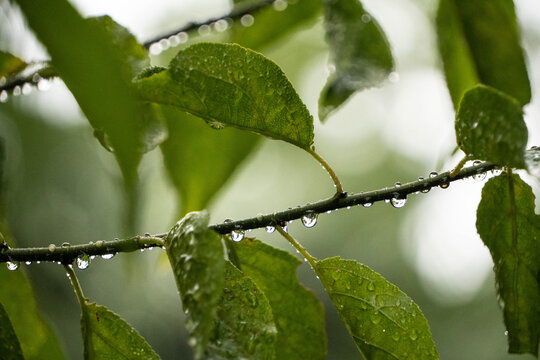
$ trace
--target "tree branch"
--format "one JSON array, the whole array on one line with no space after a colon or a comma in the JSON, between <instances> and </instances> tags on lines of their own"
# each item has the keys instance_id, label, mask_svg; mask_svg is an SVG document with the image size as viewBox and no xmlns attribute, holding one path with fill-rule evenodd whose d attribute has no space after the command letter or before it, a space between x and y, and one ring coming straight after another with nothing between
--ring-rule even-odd
<instances>
[{"instance_id":1,"label":"tree branch","mask_svg":"<svg viewBox=\"0 0 540 360\"><path fill-rule=\"evenodd\" d=\"M452 178L449 171L439 175L401 185L397 187L386 188L357 194L349 194L343 193L343 196L336 196L310 204L274 213L241 220L211 225L208 227L220 234L227 234L234 230L238 231L261 228L268 226L280 226L291 220L299 219L307 214L320 213L358 205L370 204L380 201L395 199L405 199L408 195L420 192L427 192L431 188L440 186L445 189L452 182L496 169L496 165L489 163L483 163L464 168ZM98 241L94 243L63 247L51 245L44 248L10 248L4 243L0 248L0 263L6 262L51 261L69 265L79 256L87 255L94 256L112 254L123 252L131 252L141 249L164 246L167 233L152 235L138 236L127 239L108 241Z\"/></svg>"}]
</instances>

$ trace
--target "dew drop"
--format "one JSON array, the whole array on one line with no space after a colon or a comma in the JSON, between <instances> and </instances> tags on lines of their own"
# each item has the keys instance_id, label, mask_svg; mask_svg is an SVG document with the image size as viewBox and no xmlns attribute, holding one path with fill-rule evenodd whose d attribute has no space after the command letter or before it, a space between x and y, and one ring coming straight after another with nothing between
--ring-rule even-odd
<instances>
[{"instance_id":1,"label":"dew drop","mask_svg":"<svg viewBox=\"0 0 540 360\"><path fill-rule=\"evenodd\" d=\"M210 33L211 31L211 29L209 25L204 24L199 27L198 30L199 35L205 35Z\"/></svg>"},{"instance_id":2,"label":"dew drop","mask_svg":"<svg viewBox=\"0 0 540 360\"><path fill-rule=\"evenodd\" d=\"M266 232L269 233L273 233L275 231L275 227L273 226L266 226Z\"/></svg>"},{"instance_id":3,"label":"dew drop","mask_svg":"<svg viewBox=\"0 0 540 360\"><path fill-rule=\"evenodd\" d=\"M372 315L370 319L373 324L377 324L380 323L381 319L381 317L375 314L373 315Z\"/></svg>"},{"instance_id":4,"label":"dew drop","mask_svg":"<svg viewBox=\"0 0 540 360\"><path fill-rule=\"evenodd\" d=\"M397 332L396 332L391 335L393 336L391 336L394 341L398 341L400 338L400 334Z\"/></svg>"},{"instance_id":5,"label":"dew drop","mask_svg":"<svg viewBox=\"0 0 540 360\"><path fill-rule=\"evenodd\" d=\"M4 103L7 102L8 98L8 94L6 90L2 90L0 93L0 102Z\"/></svg>"},{"instance_id":6,"label":"dew drop","mask_svg":"<svg viewBox=\"0 0 540 360\"><path fill-rule=\"evenodd\" d=\"M401 183L400 182L396 182L395 185L396 189L397 188L401 187Z\"/></svg>"},{"instance_id":7,"label":"dew drop","mask_svg":"<svg viewBox=\"0 0 540 360\"><path fill-rule=\"evenodd\" d=\"M154 55L158 55L162 52L162 48L160 43L154 43L150 46L149 50L150 54Z\"/></svg>"},{"instance_id":8,"label":"dew drop","mask_svg":"<svg viewBox=\"0 0 540 360\"><path fill-rule=\"evenodd\" d=\"M83 270L87 269L89 267L90 263L90 256L85 254L83 255L78 256L76 261L78 269Z\"/></svg>"},{"instance_id":9,"label":"dew drop","mask_svg":"<svg viewBox=\"0 0 540 360\"><path fill-rule=\"evenodd\" d=\"M102 259L108 260L113 258L116 255L113 253L109 253L111 254L105 254L101 255Z\"/></svg>"},{"instance_id":10,"label":"dew drop","mask_svg":"<svg viewBox=\"0 0 540 360\"><path fill-rule=\"evenodd\" d=\"M432 172L430 172L429 176L430 178L434 178L438 176L438 173L434 171Z\"/></svg>"},{"instance_id":11,"label":"dew drop","mask_svg":"<svg viewBox=\"0 0 540 360\"><path fill-rule=\"evenodd\" d=\"M246 14L242 16L240 20L242 26L247 27L248 27L252 26L254 22L254 18L253 16L249 14Z\"/></svg>"},{"instance_id":12,"label":"dew drop","mask_svg":"<svg viewBox=\"0 0 540 360\"><path fill-rule=\"evenodd\" d=\"M68 248L72 245L68 242L63 242L61 245L62 248Z\"/></svg>"},{"instance_id":13,"label":"dew drop","mask_svg":"<svg viewBox=\"0 0 540 360\"><path fill-rule=\"evenodd\" d=\"M31 265L31 261L26 261L25 264L27 265Z\"/></svg>"},{"instance_id":14,"label":"dew drop","mask_svg":"<svg viewBox=\"0 0 540 360\"><path fill-rule=\"evenodd\" d=\"M395 72L391 72L388 76L388 80L392 83L397 83L399 81L400 77L399 73Z\"/></svg>"},{"instance_id":15,"label":"dew drop","mask_svg":"<svg viewBox=\"0 0 540 360\"><path fill-rule=\"evenodd\" d=\"M13 96L17 96L21 95L22 91L21 92L21 87L18 85L14 87L13 92Z\"/></svg>"},{"instance_id":16,"label":"dew drop","mask_svg":"<svg viewBox=\"0 0 540 360\"><path fill-rule=\"evenodd\" d=\"M450 185L450 183L447 178L445 178L445 182L440 185L440 188L445 189L447 189Z\"/></svg>"},{"instance_id":17,"label":"dew drop","mask_svg":"<svg viewBox=\"0 0 540 360\"><path fill-rule=\"evenodd\" d=\"M317 213L311 212L310 212L303 215L301 220L304 226L308 228L311 228L315 226L317 222L318 217Z\"/></svg>"},{"instance_id":18,"label":"dew drop","mask_svg":"<svg viewBox=\"0 0 540 360\"><path fill-rule=\"evenodd\" d=\"M180 44L187 42L189 38L189 35L185 32L181 32L177 34L178 40Z\"/></svg>"},{"instance_id":19,"label":"dew drop","mask_svg":"<svg viewBox=\"0 0 540 360\"><path fill-rule=\"evenodd\" d=\"M222 32L227 30L229 25L227 21L228 20L223 19L219 19L214 25L214 27L218 32Z\"/></svg>"},{"instance_id":20,"label":"dew drop","mask_svg":"<svg viewBox=\"0 0 540 360\"><path fill-rule=\"evenodd\" d=\"M504 331L504 335L507 336L508 336L508 331L506 331L508 330Z\"/></svg>"},{"instance_id":21,"label":"dew drop","mask_svg":"<svg viewBox=\"0 0 540 360\"><path fill-rule=\"evenodd\" d=\"M48 247L48 251L52 253L53 252L56 250L56 245L54 244L50 244Z\"/></svg>"},{"instance_id":22,"label":"dew drop","mask_svg":"<svg viewBox=\"0 0 540 360\"><path fill-rule=\"evenodd\" d=\"M99 240L95 243L96 247L97 247L99 248L103 246L104 245L104 241L100 240ZM145 235L146 237L146 234Z\"/></svg>"},{"instance_id":23,"label":"dew drop","mask_svg":"<svg viewBox=\"0 0 540 360\"><path fill-rule=\"evenodd\" d=\"M362 203L363 207L364 207L368 208L372 206L372 203L371 202L367 202L363 204Z\"/></svg>"},{"instance_id":24,"label":"dew drop","mask_svg":"<svg viewBox=\"0 0 540 360\"><path fill-rule=\"evenodd\" d=\"M369 23L371 20L371 16L368 14L366 13L361 16L361 21L364 23Z\"/></svg>"},{"instance_id":25,"label":"dew drop","mask_svg":"<svg viewBox=\"0 0 540 360\"><path fill-rule=\"evenodd\" d=\"M273 6L276 11L283 11L287 8L288 4L287 1L283 0L276 0L273 2Z\"/></svg>"},{"instance_id":26,"label":"dew drop","mask_svg":"<svg viewBox=\"0 0 540 360\"><path fill-rule=\"evenodd\" d=\"M399 208L403 207L406 203L407 199L406 196L402 196L398 194L393 194L395 195L391 200L391 205L395 208Z\"/></svg>"},{"instance_id":27,"label":"dew drop","mask_svg":"<svg viewBox=\"0 0 540 360\"><path fill-rule=\"evenodd\" d=\"M233 230L231 233L232 240L236 242L240 242L244 237L244 232L240 230Z\"/></svg>"},{"instance_id":28,"label":"dew drop","mask_svg":"<svg viewBox=\"0 0 540 360\"><path fill-rule=\"evenodd\" d=\"M287 225L282 225L282 228L284 232L288 232L288 228Z\"/></svg>"},{"instance_id":29,"label":"dew drop","mask_svg":"<svg viewBox=\"0 0 540 360\"><path fill-rule=\"evenodd\" d=\"M420 181L420 182L424 180L424 179L421 175L419 178L418 176L418 181Z\"/></svg>"},{"instance_id":30,"label":"dew drop","mask_svg":"<svg viewBox=\"0 0 540 360\"><path fill-rule=\"evenodd\" d=\"M19 262L17 261L12 261L14 262L9 261L6 263L7 265L8 270L13 271L17 270L19 267Z\"/></svg>"}]
</instances>

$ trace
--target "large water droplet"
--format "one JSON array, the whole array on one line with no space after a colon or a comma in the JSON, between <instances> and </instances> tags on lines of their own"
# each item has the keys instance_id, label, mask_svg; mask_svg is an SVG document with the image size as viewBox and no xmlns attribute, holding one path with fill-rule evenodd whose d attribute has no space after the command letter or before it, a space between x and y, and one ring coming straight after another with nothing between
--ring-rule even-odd
<instances>
[{"instance_id":1,"label":"large water droplet","mask_svg":"<svg viewBox=\"0 0 540 360\"><path fill-rule=\"evenodd\" d=\"M68 242L63 242L61 245L62 248L68 248L72 245Z\"/></svg>"},{"instance_id":2,"label":"large water droplet","mask_svg":"<svg viewBox=\"0 0 540 360\"><path fill-rule=\"evenodd\" d=\"M304 226L308 228L311 228L315 226L316 225L318 216L317 213L311 212L304 215L301 220Z\"/></svg>"},{"instance_id":3,"label":"large water droplet","mask_svg":"<svg viewBox=\"0 0 540 360\"><path fill-rule=\"evenodd\" d=\"M236 242L240 242L244 237L244 232L240 230L233 230L231 233L232 240Z\"/></svg>"},{"instance_id":4,"label":"large water droplet","mask_svg":"<svg viewBox=\"0 0 540 360\"><path fill-rule=\"evenodd\" d=\"M83 255L78 256L76 260L77 266L80 270L84 270L88 268L90 264L90 256L85 254Z\"/></svg>"},{"instance_id":5,"label":"large water droplet","mask_svg":"<svg viewBox=\"0 0 540 360\"><path fill-rule=\"evenodd\" d=\"M430 173L429 176L430 178L434 178L438 176L438 173L434 171Z\"/></svg>"},{"instance_id":6,"label":"large water droplet","mask_svg":"<svg viewBox=\"0 0 540 360\"><path fill-rule=\"evenodd\" d=\"M18 269L19 267L19 262L17 261L12 261L14 262L9 261L6 263L7 265L8 270L13 271Z\"/></svg>"},{"instance_id":7,"label":"large water droplet","mask_svg":"<svg viewBox=\"0 0 540 360\"><path fill-rule=\"evenodd\" d=\"M404 196L397 194L393 194L395 195L391 200L391 205L395 208L399 208L403 207L406 203L407 199L406 196Z\"/></svg>"},{"instance_id":8,"label":"large water droplet","mask_svg":"<svg viewBox=\"0 0 540 360\"><path fill-rule=\"evenodd\" d=\"M275 231L275 227L273 226L269 226L271 225L267 226L266 227L266 232L269 233L273 233Z\"/></svg>"},{"instance_id":9,"label":"large water droplet","mask_svg":"<svg viewBox=\"0 0 540 360\"><path fill-rule=\"evenodd\" d=\"M112 259L115 255L114 253L109 253L111 254L105 254L101 255L102 258L106 260Z\"/></svg>"}]
</instances>

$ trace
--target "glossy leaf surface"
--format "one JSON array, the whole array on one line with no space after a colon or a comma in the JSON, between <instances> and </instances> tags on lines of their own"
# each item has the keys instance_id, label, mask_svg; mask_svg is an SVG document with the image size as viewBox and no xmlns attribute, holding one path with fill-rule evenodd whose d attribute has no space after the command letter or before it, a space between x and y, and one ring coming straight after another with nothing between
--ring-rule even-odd
<instances>
[{"instance_id":1,"label":"glossy leaf surface","mask_svg":"<svg viewBox=\"0 0 540 360\"><path fill-rule=\"evenodd\" d=\"M523 182L518 175L503 174L488 181L482 191L482 199L478 207L476 227L483 241L490 251L495 265L494 269L500 301L508 334L509 353L530 353L538 356L538 347L540 335L540 267L540 215L535 214L535 197L530 186Z\"/></svg>"},{"instance_id":2,"label":"glossy leaf surface","mask_svg":"<svg viewBox=\"0 0 540 360\"><path fill-rule=\"evenodd\" d=\"M474 158L491 162L499 165L520 168L525 168L524 157L528 136L528 131L523 118L523 113L517 101L501 92L489 87L480 85L465 93L458 110L455 124L457 143L464 152Z\"/></svg>"},{"instance_id":3,"label":"glossy leaf surface","mask_svg":"<svg viewBox=\"0 0 540 360\"><path fill-rule=\"evenodd\" d=\"M148 101L174 106L206 120L210 126L217 128L231 126L260 133L266 136L286 141L305 149L309 148L313 141L313 119L291 84L277 65L260 54L237 45L200 43L179 52L171 62L169 69L138 80L135 83L141 97Z\"/></svg>"},{"instance_id":4,"label":"glossy leaf surface","mask_svg":"<svg viewBox=\"0 0 540 360\"><path fill-rule=\"evenodd\" d=\"M190 345L194 348L195 359L202 359L209 340L212 334L215 319L223 288L225 263L223 246L219 235L213 231L208 229L209 214L205 211L189 213L172 228L167 237L167 255L171 264L182 302L183 308L187 315L186 326L190 334Z\"/></svg>"},{"instance_id":5,"label":"glossy leaf surface","mask_svg":"<svg viewBox=\"0 0 540 360\"><path fill-rule=\"evenodd\" d=\"M297 359L300 353L304 359L324 359L326 355L326 337L324 325L324 312L322 306L313 293L307 290L298 283L296 271L301 261L287 252L272 247L257 240L246 239L234 245L242 271L254 281L262 292L263 291L271 305L277 329L276 359Z\"/></svg>"},{"instance_id":6,"label":"glossy leaf surface","mask_svg":"<svg viewBox=\"0 0 540 360\"><path fill-rule=\"evenodd\" d=\"M504 92L517 99L522 106L528 103L531 97L531 90L524 58L523 51L520 45L513 0L474 0L440 0L436 23L440 53L443 61L447 83L454 106L457 110L461 98L467 90L478 83L483 83Z\"/></svg>"},{"instance_id":7,"label":"glossy leaf surface","mask_svg":"<svg viewBox=\"0 0 540 360\"><path fill-rule=\"evenodd\" d=\"M331 74L326 85L321 94L319 101L319 117L323 122L330 113L343 104L354 92L377 86L387 78L394 66L393 60L388 40L376 20L366 11L358 0L330 0L324 2L324 13L326 33L326 37L329 44L331 60L334 64L335 72Z\"/></svg>"},{"instance_id":8,"label":"glossy leaf surface","mask_svg":"<svg viewBox=\"0 0 540 360\"><path fill-rule=\"evenodd\" d=\"M22 351L18 340L10 320L7 313L4 308L0 301L0 352L2 359L7 360L16 360L23 359Z\"/></svg>"},{"instance_id":9,"label":"glossy leaf surface","mask_svg":"<svg viewBox=\"0 0 540 360\"><path fill-rule=\"evenodd\" d=\"M342 260L339 256L317 261L316 270L324 286L356 344L358 348L367 360L398 359L438 359L437 353L427 321L417 305L394 285L390 283L380 275L369 268L353 260Z\"/></svg>"},{"instance_id":10,"label":"glossy leaf surface","mask_svg":"<svg viewBox=\"0 0 540 360\"><path fill-rule=\"evenodd\" d=\"M213 335L207 349L204 359L248 359L252 360L275 359L275 352L276 330L271 308L265 296L251 279L243 274L228 261L225 265L225 281L223 291L214 325Z\"/></svg>"}]
</instances>

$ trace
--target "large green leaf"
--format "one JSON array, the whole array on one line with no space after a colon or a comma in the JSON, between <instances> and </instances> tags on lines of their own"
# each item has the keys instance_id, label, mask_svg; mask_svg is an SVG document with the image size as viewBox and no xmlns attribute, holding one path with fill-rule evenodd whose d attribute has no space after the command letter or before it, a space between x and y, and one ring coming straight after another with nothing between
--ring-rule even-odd
<instances>
[{"instance_id":1,"label":"large green leaf","mask_svg":"<svg viewBox=\"0 0 540 360\"><path fill-rule=\"evenodd\" d=\"M523 50L520 45L513 0L440 0L436 23L440 53L443 61L448 86L455 109L459 104L460 100L466 90L480 82L498 89L516 98L521 105L528 103L531 97L531 90L524 58Z\"/></svg>"},{"instance_id":2,"label":"large green leaf","mask_svg":"<svg viewBox=\"0 0 540 360\"><path fill-rule=\"evenodd\" d=\"M180 196L182 207L182 214L192 211L205 208L210 200L226 182L238 166L254 149L261 136L231 128L219 130L213 129L206 125L202 120L182 111L169 107L164 107L163 110L168 128L169 137L161 146L165 164L169 176Z\"/></svg>"},{"instance_id":3,"label":"large green leaf","mask_svg":"<svg viewBox=\"0 0 540 360\"><path fill-rule=\"evenodd\" d=\"M173 270L177 285L187 317L186 326L190 334L190 345L194 348L195 359L202 359L213 329L214 322L224 283L224 274L225 268L224 251L220 236L213 231L208 229L209 217L208 212L190 212L172 228L167 237L167 254Z\"/></svg>"},{"instance_id":4,"label":"large green leaf","mask_svg":"<svg viewBox=\"0 0 540 360\"><path fill-rule=\"evenodd\" d=\"M204 119L212 126L218 128L230 126L253 131L274 138L286 141L305 149L309 148L313 141L313 119L291 84L277 65L258 53L233 44L221 44L199 43L179 52L170 64L170 68L135 81L135 85L141 97L145 100L177 107Z\"/></svg>"},{"instance_id":5,"label":"large green leaf","mask_svg":"<svg viewBox=\"0 0 540 360\"><path fill-rule=\"evenodd\" d=\"M315 269L347 328L354 339L358 348L367 360L398 359L438 359L437 351L433 342L427 321L417 305L394 285L390 283L379 274L367 267L353 260L343 260L338 257L334 257L318 261Z\"/></svg>"},{"instance_id":6,"label":"large green leaf","mask_svg":"<svg viewBox=\"0 0 540 360\"><path fill-rule=\"evenodd\" d=\"M260 49L269 45L282 38L292 31L316 19L322 6L322 0L298 0L293 2L283 1L274 2L274 7L270 6L253 13L254 19L253 25L248 27L244 26L239 22L235 22L232 32L231 41L248 48L255 49ZM245 0L237 6L245 7ZM280 6L286 6L286 8L280 11L275 9L280 9Z\"/></svg>"},{"instance_id":7,"label":"large green leaf","mask_svg":"<svg viewBox=\"0 0 540 360\"><path fill-rule=\"evenodd\" d=\"M528 136L527 128L523 119L523 113L519 104L516 100L501 92L489 87L479 85L465 93L457 113L455 125L457 141L460 148L467 154L474 158L491 162L496 164L518 168L525 167L524 157Z\"/></svg>"},{"instance_id":8,"label":"large green leaf","mask_svg":"<svg viewBox=\"0 0 540 360\"><path fill-rule=\"evenodd\" d=\"M38 38L45 46L50 54L52 63L72 93L90 122L95 129L102 131L107 135L125 178L128 183L134 183L137 176L136 172L141 156L141 147L142 135L140 121L142 112L130 85L132 74L131 66L127 66L123 47L118 47L118 32L108 33L109 26L103 26L102 21L88 21L82 18L67 0L51 0L44 6L31 0L18 0L21 9Z\"/></svg>"},{"instance_id":9,"label":"large green leaf","mask_svg":"<svg viewBox=\"0 0 540 360\"><path fill-rule=\"evenodd\" d=\"M84 353L85 360L102 360L131 359L135 360L142 359L161 359L136 330L118 315L104 307L93 303L89 303L85 302L82 306L83 312L81 319L81 324L85 348Z\"/></svg>"},{"instance_id":10,"label":"large green leaf","mask_svg":"<svg viewBox=\"0 0 540 360\"><path fill-rule=\"evenodd\" d=\"M228 261L225 267L225 283L216 318L215 318L213 334L204 357L206 359L235 359L266 360L275 358L275 344L277 331L275 326L271 308L265 296L250 278L244 275Z\"/></svg>"},{"instance_id":11,"label":"large green leaf","mask_svg":"<svg viewBox=\"0 0 540 360\"><path fill-rule=\"evenodd\" d=\"M24 359L22 353L21 347L18 340L10 320L7 313L4 308L0 301L0 354L2 354L2 359L7 360L13 360Z\"/></svg>"},{"instance_id":12,"label":"large green leaf","mask_svg":"<svg viewBox=\"0 0 540 360\"><path fill-rule=\"evenodd\" d=\"M365 11L359 0L327 0L324 5L324 11L326 35L330 48L330 55L335 67L335 72L331 74L321 94L319 101L319 117L321 121L325 120L329 114L345 102L354 92L376 86L386 79L394 66L389 44L383 31L373 17Z\"/></svg>"},{"instance_id":13,"label":"large green leaf","mask_svg":"<svg viewBox=\"0 0 540 360\"><path fill-rule=\"evenodd\" d=\"M9 53L0 50L0 78L5 77L9 77L16 74L25 69L27 65L24 61L17 57Z\"/></svg>"},{"instance_id":14,"label":"large green leaf","mask_svg":"<svg viewBox=\"0 0 540 360\"><path fill-rule=\"evenodd\" d=\"M530 187L520 179L518 175L504 173L499 176L488 181L482 191L482 199L478 207L476 224L478 232L491 253L495 266L496 281L505 323L508 333L509 353L530 353L538 356L538 348L540 333L540 215L535 214L535 197Z\"/></svg>"},{"instance_id":15,"label":"large green leaf","mask_svg":"<svg viewBox=\"0 0 540 360\"><path fill-rule=\"evenodd\" d=\"M234 244L236 253L243 273L250 277L267 297L270 303L277 328L276 359L298 359L300 353L302 359L324 359L326 354L326 336L324 326L324 312L322 306L313 293L307 290L299 284L296 274L296 269L302 262L297 258L284 251L276 249L257 240L247 240Z\"/></svg>"}]
</instances>

